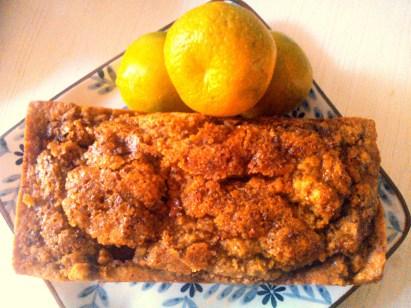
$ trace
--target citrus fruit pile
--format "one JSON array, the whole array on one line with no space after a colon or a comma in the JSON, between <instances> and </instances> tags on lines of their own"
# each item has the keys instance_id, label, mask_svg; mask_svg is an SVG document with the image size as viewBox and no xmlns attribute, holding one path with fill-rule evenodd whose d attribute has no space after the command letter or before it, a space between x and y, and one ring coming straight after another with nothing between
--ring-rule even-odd
<instances>
[{"instance_id":1,"label":"citrus fruit pile","mask_svg":"<svg viewBox=\"0 0 411 308\"><path fill-rule=\"evenodd\" d=\"M211 2L193 9L180 17L167 32L157 32L143 35L130 45L124 55L117 73L116 83L123 98L129 108L141 112L194 111L213 116L233 116L241 114L246 117L280 115L291 110L305 98L311 86L312 80L312 72L310 64L302 49L288 37L278 32L270 32L262 22L250 11L237 5L221 2Z\"/></svg>"}]
</instances>

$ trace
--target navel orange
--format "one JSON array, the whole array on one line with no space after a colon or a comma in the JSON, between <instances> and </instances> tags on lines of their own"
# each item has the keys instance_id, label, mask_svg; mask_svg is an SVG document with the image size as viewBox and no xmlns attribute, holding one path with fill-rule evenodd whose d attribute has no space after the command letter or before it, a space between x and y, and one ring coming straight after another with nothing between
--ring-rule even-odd
<instances>
[{"instance_id":1,"label":"navel orange","mask_svg":"<svg viewBox=\"0 0 411 308\"><path fill-rule=\"evenodd\" d=\"M286 35L279 32L273 32L272 34L277 46L277 60L272 79L268 88L265 94L259 102L250 110L244 113L244 117L250 117L276 115L280 115L290 111L303 101L307 95L312 85L312 69L309 60L299 45Z\"/></svg>"},{"instance_id":2,"label":"navel orange","mask_svg":"<svg viewBox=\"0 0 411 308\"><path fill-rule=\"evenodd\" d=\"M276 47L270 32L258 18L251 12L239 6L223 2L211 2L197 7L181 16L171 27L168 31L164 47L165 64L171 80L183 101L191 108L204 114L216 116L230 116L239 114L253 107L266 91L272 76L276 59Z\"/></svg>"},{"instance_id":3,"label":"navel orange","mask_svg":"<svg viewBox=\"0 0 411 308\"><path fill-rule=\"evenodd\" d=\"M154 32L142 36L132 43L127 49L121 61L117 74L116 84L126 104L130 109L143 112L189 111L189 109L181 100L169 78L164 63L164 57L163 48L166 34L162 32Z\"/></svg>"}]
</instances>

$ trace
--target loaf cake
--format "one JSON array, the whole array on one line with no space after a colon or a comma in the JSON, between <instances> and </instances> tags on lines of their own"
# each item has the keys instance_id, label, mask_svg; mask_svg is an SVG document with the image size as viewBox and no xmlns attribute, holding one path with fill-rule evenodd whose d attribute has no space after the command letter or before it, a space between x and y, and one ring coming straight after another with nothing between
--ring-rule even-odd
<instances>
[{"instance_id":1,"label":"loaf cake","mask_svg":"<svg viewBox=\"0 0 411 308\"><path fill-rule=\"evenodd\" d=\"M23 170L15 226L14 267L18 273L37 276L51 280L148 281L180 281L243 283L271 282L278 284L302 283L343 285L368 283L381 278L385 261L386 243L383 211L376 193L380 159L376 143L375 125L370 119L342 118L323 120L265 118L253 120L237 118L214 118L195 113L164 113L142 114L131 111L79 106L70 103L52 102L32 102L29 107L26 120Z\"/></svg>"}]
</instances>

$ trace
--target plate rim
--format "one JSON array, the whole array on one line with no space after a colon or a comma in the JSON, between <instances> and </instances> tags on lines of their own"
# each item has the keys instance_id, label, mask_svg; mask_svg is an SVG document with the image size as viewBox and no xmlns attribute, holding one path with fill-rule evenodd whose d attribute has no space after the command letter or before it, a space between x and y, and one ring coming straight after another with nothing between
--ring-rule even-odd
<instances>
[{"instance_id":1,"label":"plate rim","mask_svg":"<svg viewBox=\"0 0 411 308\"><path fill-rule=\"evenodd\" d=\"M411 217L409 209L404 197L399 189L384 169L380 166L380 172L382 176L393 189L395 194L400 202L405 218L404 229L398 241L387 251L386 255L388 260L404 241L410 231L411 225ZM125 51L122 51L85 75L52 97L50 101L56 100L64 94L92 76L100 70L121 57ZM330 99L321 88L317 82L313 79L313 85L335 114L341 117L343 116ZM52 294L60 308L66 308L66 307L51 282L47 280L43 280ZM14 234L14 225L8 212L6 211L0 197L0 212L13 234ZM336 301L329 306L331 308L335 308L344 301L360 287L360 286L353 286ZM256 11L243 0L229 0L226 2L231 2L241 6L249 10L253 13L264 23L267 28L271 29L267 23L256 13ZM11 132L24 122L25 118L24 118L0 135L0 139L3 139ZM171 22L156 31L163 31L169 28L173 22ZM225 0L212 0L208 2L223 1Z\"/></svg>"}]
</instances>

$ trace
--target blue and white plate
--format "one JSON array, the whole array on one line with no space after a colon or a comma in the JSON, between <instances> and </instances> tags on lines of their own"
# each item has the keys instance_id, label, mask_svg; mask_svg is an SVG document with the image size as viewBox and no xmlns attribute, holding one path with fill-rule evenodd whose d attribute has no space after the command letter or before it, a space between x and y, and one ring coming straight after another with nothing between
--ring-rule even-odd
<instances>
[{"instance_id":1,"label":"blue and white plate","mask_svg":"<svg viewBox=\"0 0 411 308\"><path fill-rule=\"evenodd\" d=\"M100 307L179 307L187 308L206 307L292 307L300 306L309 307L335 307L358 287L340 287L320 285L296 285L286 286L267 284L260 284L251 286L218 284L176 283L71 283L62 283L46 282L59 305L63 307L95 308ZM20 181L22 159L24 151L23 143L24 119L0 137L0 211L12 230L15 216L15 204ZM51 99L82 104L118 108L125 108L115 86L116 68L122 55L117 55ZM392 255L405 238L410 228L410 215L401 193L385 172L381 168L379 183L379 195L384 207L389 247L388 256ZM342 116L315 82L305 102L288 115L292 117L305 118L331 118ZM234 1L240 5L246 5L242 2Z\"/></svg>"}]
</instances>

